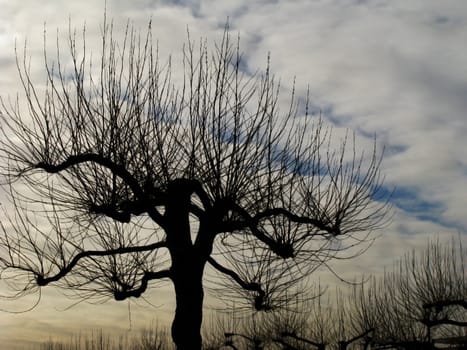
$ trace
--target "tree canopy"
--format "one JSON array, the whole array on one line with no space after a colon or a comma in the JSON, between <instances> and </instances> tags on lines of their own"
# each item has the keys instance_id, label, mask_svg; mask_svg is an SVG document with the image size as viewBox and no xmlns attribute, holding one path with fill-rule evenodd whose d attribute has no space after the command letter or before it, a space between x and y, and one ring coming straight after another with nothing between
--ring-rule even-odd
<instances>
[{"instance_id":1,"label":"tree canopy","mask_svg":"<svg viewBox=\"0 0 467 350\"><path fill-rule=\"evenodd\" d=\"M163 279L174 284L177 305L171 333L178 349L196 349L201 343L200 330L204 294L203 281L205 265L218 273L224 295L244 296L256 310L267 310L281 305L296 289L297 284L344 249L362 242L372 230L379 228L387 218L387 206L380 173L381 154L375 148L365 155L356 151L353 138L347 135L336 146L331 131L320 117L308 114L308 100L301 106L292 91L287 107L280 100L280 86L268 68L253 75L244 70L238 41L232 39L228 29L212 49L202 40L199 45L189 39L183 49L183 80L172 79L172 63L161 60L149 29L143 38L129 25L122 40L114 36L111 23L104 23L99 57L88 52L84 40L71 31L68 40L69 57L65 60L59 48L53 60L45 53L46 85L33 82L26 56L16 56L25 97L14 101L2 99L0 154L2 171L15 208L8 220L2 220L3 233L0 237L0 268L24 283L16 286L22 294L50 284L75 292L81 297L112 297L118 300L140 296L150 287L157 287Z\"/></svg>"}]
</instances>

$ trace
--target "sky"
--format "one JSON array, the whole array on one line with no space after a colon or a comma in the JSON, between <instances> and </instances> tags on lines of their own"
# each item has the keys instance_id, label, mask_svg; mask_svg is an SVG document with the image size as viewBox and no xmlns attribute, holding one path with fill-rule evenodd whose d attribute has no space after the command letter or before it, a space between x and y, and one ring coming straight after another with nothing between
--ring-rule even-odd
<instances>
[{"instance_id":1,"label":"sky","mask_svg":"<svg viewBox=\"0 0 467 350\"><path fill-rule=\"evenodd\" d=\"M361 257L332 265L342 277L349 279L362 274L379 273L409 249L422 249L430 238L438 238L443 241L455 236L467 243L467 62L467 2L463 0L219 0L138 1L108 0L59 1L55 0L0 0L0 93L2 97L15 96L20 90L15 63L15 42L21 49L26 39L34 77L43 73L42 49L45 27L48 44L54 46L56 35L63 39L70 26L79 30L85 25L89 42L99 37L105 7L120 33L129 19L136 28L145 29L150 19L161 53L177 57L186 39L187 27L192 38L220 39L227 20L233 33L239 33L246 66L251 71L264 69L269 52L271 56L271 71L280 78L283 89L292 89L294 80L297 95L304 97L309 88L312 113L320 113L337 131L349 129L354 132L359 142L371 142L375 136L379 147L386 147L382 167L387 191L395 190L391 200L393 208L392 220L384 229L374 233L378 237L372 247ZM130 332L154 319L170 322L173 310L173 294L170 288L147 293L146 301L114 302L98 305L83 303L73 306L76 301L68 299L52 288L44 288L39 305L32 311L15 314L35 304L36 298L11 302L0 301L0 343L13 349L60 334L70 334L82 329L101 328ZM332 285L334 279L324 273L320 278Z\"/></svg>"}]
</instances>

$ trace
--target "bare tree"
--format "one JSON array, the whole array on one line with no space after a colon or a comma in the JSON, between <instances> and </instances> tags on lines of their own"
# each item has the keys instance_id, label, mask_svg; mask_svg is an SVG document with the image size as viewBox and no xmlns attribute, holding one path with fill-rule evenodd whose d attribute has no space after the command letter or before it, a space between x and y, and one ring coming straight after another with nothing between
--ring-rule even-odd
<instances>
[{"instance_id":1,"label":"bare tree","mask_svg":"<svg viewBox=\"0 0 467 350\"><path fill-rule=\"evenodd\" d=\"M312 317L314 309L314 299L312 300L305 299L301 296L300 298L289 302L295 302L294 308L282 308L273 313L271 313L265 325L268 330L268 336L271 343L277 345L278 349L301 350L309 348L310 342L304 342L302 337L309 334L310 323L309 320ZM316 298L320 297L322 293L320 286L316 294Z\"/></svg>"},{"instance_id":2,"label":"bare tree","mask_svg":"<svg viewBox=\"0 0 467 350\"><path fill-rule=\"evenodd\" d=\"M332 338L337 340L337 349L342 350L346 350L355 344L361 344L366 349L371 341L374 332L374 328L367 325L362 326L361 324L354 322L354 298L352 294L345 294L342 290L338 289L335 294L335 301L331 304L332 306L331 313L332 325L331 329L333 330Z\"/></svg>"},{"instance_id":3,"label":"bare tree","mask_svg":"<svg viewBox=\"0 0 467 350\"><path fill-rule=\"evenodd\" d=\"M292 94L288 108L279 103L279 86L269 70L253 75L245 73L237 41L231 39L228 30L211 52L203 41L198 46L189 40L183 50L184 79L180 83L171 78L171 62L161 63L149 29L145 37L141 37L129 26L123 40L119 42L113 36L112 24L104 23L100 56L97 63L86 50L85 39L71 33L68 41L70 69L59 52L53 62L45 52L46 87L33 82L27 58L18 57L18 66L26 100L2 102L0 151L3 170L16 211L2 225L0 265L4 275L25 283L16 286L22 294L50 284L69 290L81 297L112 297L118 300L141 296L150 286L157 287L161 281L170 281L175 289L176 309L172 327L172 337L178 349L199 349L204 294L203 279L206 265L223 277L228 289L247 298L257 310L267 310L280 305L287 289L291 293L296 283L343 250L365 240L365 235L383 224L388 208L381 192L380 157L373 148L368 156L358 153L351 138L345 137L335 148L331 141L331 133L319 118L308 115L308 102L300 107Z\"/></svg>"},{"instance_id":4,"label":"bare tree","mask_svg":"<svg viewBox=\"0 0 467 350\"><path fill-rule=\"evenodd\" d=\"M401 298L412 301L405 306L409 315L425 327L425 340L431 344L441 329L456 327L467 327L467 283L464 257L466 252L462 246L462 242L452 239L450 243L442 245L439 241L430 241L422 253L406 255L400 264L398 274L398 287Z\"/></svg>"},{"instance_id":5,"label":"bare tree","mask_svg":"<svg viewBox=\"0 0 467 350\"><path fill-rule=\"evenodd\" d=\"M353 296L344 294L339 288L335 293L328 294L326 299L323 294L309 302L302 303L303 309L308 311L303 315L292 313L282 313L275 323L281 331L276 333L282 335L279 342L292 346L297 349L301 347L307 349L316 349L320 350L333 349L345 350L356 344L363 344L364 349L368 346L374 330L365 324L362 328L359 323L353 322L358 318L355 318L353 307Z\"/></svg>"},{"instance_id":6,"label":"bare tree","mask_svg":"<svg viewBox=\"0 0 467 350\"><path fill-rule=\"evenodd\" d=\"M139 338L135 341L134 347L138 350L167 350L171 349L170 344L170 337L167 329L161 326L157 323L151 322L151 326L141 329Z\"/></svg>"},{"instance_id":7,"label":"bare tree","mask_svg":"<svg viewBox=\"0 0 467 350\"><path fill-rule=\"evenodd\" d=\"M433 349L437 340L441 341L457 337L462 334L459 328L467 328L467 314L465 306L466 286L466 278L464 257L466 252L460 241L454 239L449 243L444 245L437 241L429 242L424 251L407 254L396 264L393 271L387 271L382 278L372 278L369 284L354 290L353 296L355 313L353 319L353 323L363 329L375 329L371 341L379 347L393 346L406 349Z\"/></svg>"}]
</instances>

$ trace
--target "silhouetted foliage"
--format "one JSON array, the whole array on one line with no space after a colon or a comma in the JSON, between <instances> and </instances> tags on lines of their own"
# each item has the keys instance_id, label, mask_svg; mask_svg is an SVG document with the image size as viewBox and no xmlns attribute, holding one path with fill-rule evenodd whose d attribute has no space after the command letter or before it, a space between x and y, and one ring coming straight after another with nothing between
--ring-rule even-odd
<instances>
[{"instance_id":1,"label":"silhouetted foliage","mask_svg":"<svg viewBox=\"0 0 467 350\"><path fill-rule=\"evenodd\" d=\"M59 51L53 64L45 51L46 85L34 83L26 54L17 60L25 95L24 100L2 102L0 151L2 169L15 210L2 225L0 264L2 275L22 295L51 284L85 298L138 298L150 287L159 287L162 281L172 282L175 292L176 308L171 335L178 349L199 349L204 295L203 280L206 266L223 278L212 279L222 287L223 298L243 297L257 310L270 310L283 304L297 291L297 284L341 251L364 241L369 232L381 226L386 218L387 206L380 192L380 157L373 148L368 157L356 152L352 138L345 137L337 146L320 118L308 115L308 103L299 107L292 92L288 107L279 102L279 86L267 66L265 72L252 75L243 71L241 52L227 30L211 52L203 41L198 46L189 40L183 48L183 81L172 81L171 61L162 64L157 48L153 46L151 30L142 38L129 26L121 42L114 39L112 25L104 22L100 54L91 54L86 50L84 30L82 40L71 32L68 43L69 55L65 60Z\"/></svg>"}]
</instances>

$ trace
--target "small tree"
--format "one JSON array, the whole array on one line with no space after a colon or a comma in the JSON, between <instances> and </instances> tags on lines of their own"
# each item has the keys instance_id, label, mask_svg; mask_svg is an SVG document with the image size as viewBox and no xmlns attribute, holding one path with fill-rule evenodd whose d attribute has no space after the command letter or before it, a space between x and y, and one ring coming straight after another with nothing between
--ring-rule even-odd
<instances>
[{"instance_id":1,"label":"small tree","mask_svg":"<svg viewBox=\"0 0 467 350\"><path fill-rule=\"evenodd\" d=\"M175 289L176 309L172 329L172 337L178 349L199 349L204 294L203 277L207 265L229 281L228 289L248 298L256 310L266 310L278 305L285 292L339 252L358 241L352 240L357 233L367 234L382 224L388 207L378 193L381 183L379 168L381 159L373 149L369 159L359 155L347 137L335 148L331 147L331 134L319 118L309 116L307 104L301 110L292 95L287 110L279 103L279 87L268 68L263 74L249 75L243 71L240 50L227 31L211 53L203 42L197 47L189 40L183 51L184 78L177 89L172 82L170 62L161 64L149 29L146 37L140 38L129 26L121 43L114 38L110 24L104 23L99 62L92 62L83 38L82 50L75 33L69 35L70 69L66 68L59 52L54 65L45 53L46 89L33 83L26 58L17 62L26 100L19 102L2 101L0 150L3 170L16 211L2 227L0 267L26 283L18 287L22 293L51 284L70 290L84 298L110 296L118 300L140 296L151 286L156 287L161 280L171 281Z\"/></svg>"},{"instance_id":2,"label":"small tree","mask_svg":"<svg viewBox=\"0 0 467 350\"><path fill-rule=\"evenodd\" d=\"M406 255L400 263L397 284L401 299L411 300L405 307L409 317L422 324L425 331L425 340L431 344L440 332L455 327L467 327L467 282L464 258L466 252L462 246L462 242L452 239L450 243L442 245L439 241L430 242L421 254Z\"/></svg>"},{"instance_id":3,"label":"small tree","mask_svg":"<svg viewBox=\"0 0 467 350\"><path fill-rule=\"evenodd\" d=\"M355 289L353 294L354 306L354 312L353 323L362 329L375 329L372 342L381 347L392 346L408 349L432 349L436 340L459 336L459 328L467 328L466 295L467 289L464 257L466 252L460 241L453 240L447 244L443 245L439 241L429 242L424 251L407 254L396 264L394 271L388 271L380 278L372 278L369 284Z\"/></svg>"},{"instance_id":4,"label":"small tree","mask_svg":"<svg viewBox=\"0 0 467 350\"><path fill-rule=\"evenodd\" d=\"M282 336L275 341L297 349L301 346L306 349L315 349L320 350L333 349L346 350L352 347L356 344L363 344L365 350L368 346L374 330L365 326L361 327L359 318L355 317L353 307L353 297L345 294L337 288L335 294L330 294L325 300L321 294L310 303L306 302L301 303L303 313L280 313L273 323L273 329L279 329L275 333Z\"/></svg>"}]
</instances>

